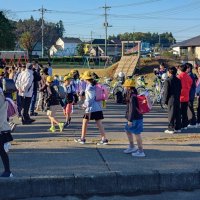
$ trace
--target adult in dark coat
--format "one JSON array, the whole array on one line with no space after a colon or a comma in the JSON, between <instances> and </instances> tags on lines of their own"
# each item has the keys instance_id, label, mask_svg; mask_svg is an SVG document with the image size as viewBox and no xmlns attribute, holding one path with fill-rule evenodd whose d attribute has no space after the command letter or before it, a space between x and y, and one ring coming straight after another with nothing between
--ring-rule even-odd
<instances>
[{"instance_id":1,"label":"adult in dark coat","mask_svg":"<svg viewBox=\"0 0 200 200\"><path fill-rule=\"evenodd\" d=\"M33 83L33 93L31 101L30 110L30 115L32 116L36 116L39 114L33 111L35 111L35 107L37 98L38 84L38 83L41 79L40 73L40 69L38 63L34 62L33 63L33 78L34 76Z\"/></svg>"},{"instance_id":2,"label":"adult in dark coat","mask_svg":"<svg viewBox=\"0 0 200 200\"><path fill-rule=\"evenodd\" d=\"M181 81L176 77L177 71L178 70L174 67L170 67L168 70L168 77L165 82L164 85L164 102L168 107L168 120L169 124L168 125L168 129L164 132L167 133L172 134L176 132L181 132L181 122L180 103L181 85Z\"/></svg>"}]
</instances>

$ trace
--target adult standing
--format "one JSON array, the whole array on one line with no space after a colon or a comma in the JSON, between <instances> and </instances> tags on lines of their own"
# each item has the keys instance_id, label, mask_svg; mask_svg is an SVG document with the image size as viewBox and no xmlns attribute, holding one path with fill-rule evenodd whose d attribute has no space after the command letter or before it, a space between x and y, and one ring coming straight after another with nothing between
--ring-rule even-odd
<instances>
[{"instance_id":1,"label":"adult standing","mask_svg":"<svg viewBox=\"0 0 200 200\"><path fill-rule=\"evenodd\" d=\"M26 64L26 69L20 73L20 74L17 81L16 82L16 86L19 92L19 95L21 99L22 107L23 111L22 116L22 123L25 124L31 124L34 120L30 118L29 114L29 110L31 102L31 100L33 92L33 78L34 80L32 66L31 62Z\"/></svg>"},{"instance_id":2,"label":"adult standing","mask_svg":"<svg viewBox=\"0 0 200 200\"><path fill-rule=\"evenodd\" d=\"M43 70L42 69L40 74L41 76L41 80L39 82L39 97L37 105L36 111L39 111L41 107L42 111L44 111L44 100L45 98L47 85L46 84L46 80L48 76L48 69L46 66Z\"/></svg>"},{"instance_id":3,"label":"adult standing","mask_svg":"<svg viewBox=\"0 0 200 200\"><path fill-rule=\"evenodd\" d=\"M168 72L168 77L165 82L164 85L164 94L163 98L164 103L168 106L168 129L164 132L167 133L172 134L176 132L181 132L181 123L180 104L181 85L181 81L176 77L177 71L178 70L174 67L169 67Z\"/></svg>"},{"instance_id":4,"label":"adult standing","mask_svg":"<svg viewBox=\"0 0 200 200\"><path fill-rule=\"evenodd\" d=\"M41 79L40 73L40 69L38 63L34 61L33 62L32 68L33 72L33 92L31 100L30 111L30 116L36 116L39 114L35 112L35 106L37 98L38 84L38 83Z\"/></svg>"},{"instance_id":5,"label":"adult standing","mask_svg":"<svg viewBox=\"0 0 200 200\"><path fill-rule=\"evenodd\" d=\"M186 130L189 123L188 120L187 110L188 110L189 97L190 91L192 85L192 81L191 77L187 74L186 69L187 71L187 67L184 63L183 65L179 66L180 73L179 73L178 77L181 81L181 93L180 97L181 107L181 117L182 129L184 129Z\"/></svg>"},{"instance_id":6,"label":"adult standing","mask_svg":"<svg viewBox=\"0 0 200 200\"><path fill-rule=\"evenodd\" d=\"M198 78L196 85L196 89L197 101L197 126L200 127L200 66L197 68Z\"/></svg>"},{"instance_id":7,"label":"adult standing","mask_svg":"<svg viewBox=\"0 0 200 200\"><path fill-rule=\"evenodd\" d=\"M186 71L191 78L192 79L192 83L189 96L189 102L188 107L191 114L190 120L189 118L189 123L188 128L196 128L196 117L194 109L195 91L196 93L196 82L198 78L197 78L196 74L193 74L192 69L193 69L193 65L191 63L187 63L185 64L187 67L187 71Z\"/></svg>"},{"instance_id":8,"label":"adult standing","mask_svg":"<svg viewBox=\"0 0 200 200\"><path fill-rule=\"evenodd\" d=\"M22 74L20 73L26 69L26 66L24 65L19 64L17 70L17 71L13 79L15 83L16 84L19 80L20 76L18 75ZM17 104L18 112L18 116L20 119L22 115L21 114L22 109L21 100L21 96L20 98L19 93L17 90Z\"/></svg>"}]
</instances>

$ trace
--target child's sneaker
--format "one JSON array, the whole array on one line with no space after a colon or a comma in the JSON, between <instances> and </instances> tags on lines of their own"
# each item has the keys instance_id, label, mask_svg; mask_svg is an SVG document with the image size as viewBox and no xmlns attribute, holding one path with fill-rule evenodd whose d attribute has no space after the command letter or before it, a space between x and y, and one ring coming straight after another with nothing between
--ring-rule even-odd
<instances>
[{"instance_id":1,"label":"child's sneaker","mask_svg":"<svg viewBox=\"0 0 200 200\"><path fill-rule=\"evenodd\" d=\"M62 132L64 128L64 123L60 123L58 124L60 131L61 132Z\"/></svg>"},{"instance_id":2,"label":"child's sneaker","mask_svg":"<svg viewBox=\"0 0 200 200\"><path fill-rule=\"evenodd\" d=\"M145 157L146 156L144 152L142 150L142 152L138 150L139 151L137 151L133 153L132 154L133 157Z\"/></svg>"},{"instance_id":3,"label":"child's sneaker","mask_svg":"<svg viewBox=\"0 0 200 200\"><path fill-rule=\"evenodd\" d=\"M0 177L5 178L9 178L13 177L13 174L10 172L3 172Z\"/></svg>"},{"instance_id":4,"label":"child's sneaker","mask_svg":"<svg viewBox=\"0 0 200 200\"><path fill-rule=\"evenodd\" d=\"M133 147L130 147L128 148L123 151L125 154L129 154L137 151L139 149L135 147L131 148Z\"/></svg>"},{"instance_id":5,"label":"child's sneaker","mask_svg":"<svg viewBox=\"0 0 200 200\"><path fill-rule=\"evenodd\" d=\"M54 126L51 126L49 129L49 131L54 133L56 130Z\"/></svg>"},{"instance_id":6,"label":"child's sneaker","mask_svg":"<svg viewBox=\"0 0 200 200\"><path fill-rule=\"evenodd\" d=\"M85 144L86 140L87 139L77 138L79 139L74 139L74 141L81 144Z\"/></svg>"},{"instance_id":7,"label":"child's sneaker","mask_svg":"<svg viewBox=\"0 0 200 200\"><path fill-rule=\"evenodd\" d=\"M108 144L108 140L107 139L103 139L105 140L101 140L98 144L97 142L97 145L107 145Z\"/></svg>"},{"instance_id":8,"label":"child's sneaker","mask_svg":"<svg viewBox=\"0 0 200 200\"><path fill-rule=\"evenodd\" d=\"M67 128L70 124L70 122L68 121L64 123L64 128Z\"/></svg>"}]
</instances>

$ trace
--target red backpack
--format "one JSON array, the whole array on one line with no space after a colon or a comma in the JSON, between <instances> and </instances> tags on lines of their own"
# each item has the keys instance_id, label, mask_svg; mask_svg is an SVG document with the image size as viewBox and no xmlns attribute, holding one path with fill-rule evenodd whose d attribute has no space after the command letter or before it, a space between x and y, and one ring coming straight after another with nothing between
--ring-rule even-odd
<instances>
[{"instance_id":1,"label":"red backpack","mask_svg":"<svg viewBox=\"0 0 200 200\"><path fill-rule=\"evenodd\" d=\"M147 93L143 93L145 94L137 95L133 95L137 97L138 103L138 112L142 114L144 114L150 112L150 111L152 108L152 104L150 100L149 94Z\"/></svg>"}]
</instances>

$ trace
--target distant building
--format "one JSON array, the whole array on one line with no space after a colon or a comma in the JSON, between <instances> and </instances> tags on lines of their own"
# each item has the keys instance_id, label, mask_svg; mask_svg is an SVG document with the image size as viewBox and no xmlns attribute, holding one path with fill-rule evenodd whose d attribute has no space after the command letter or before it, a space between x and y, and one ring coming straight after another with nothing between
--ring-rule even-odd
<instances>
[{"instance_id":1,"label":"distant building","mask_svg":"<svg viewBox=\"0 0 200 200\"><path fill-rule=\"evenodd\" d=\"M37 43L33 49L32 54L32 56L38 57L36 56L41 57L42 55L42 43L41 42L37 42Z\"/></svg>"},{"instance_id":2,"label":"distant building","mask_svg":"<svg viewBox=\"0 0 200 200\"><path fill-rule=\"evenodd\" d=\"M173 49L173 53L180 56L183 55L187 56L192 55L196 58L200 59L200 35L198 36L197 36L193 38L183 41L173 45L172 47Z\"/></svg>"},{"instance_id":3,"label":"distant building","mask_svg":"<svg viewBox=\"0 0 200 200\"><path fill-rule=\"evenodd\" d=\"M104 56L105 54L105 39L93 39L85 44L85 49L84 47L85 54L89 54L91 56ZM107 43L107 55L110 56L117 56L121 54L121 41L119 40L115 40L116 39L112 40L108 40Z\"/></svg>"},{"instance_id":4,"label":"distant building","mask_svg":"<svg viewBox=\"0 0 200 200\"><path fill-rule=\"evenodd\" d=\"M53 44L49 50L49 51L51 57L54 56L58 57L69 56L73 56L77 55L77 46L83 42L78 38L59 38L54 45Z\"/></svg>"}]
</instances>

